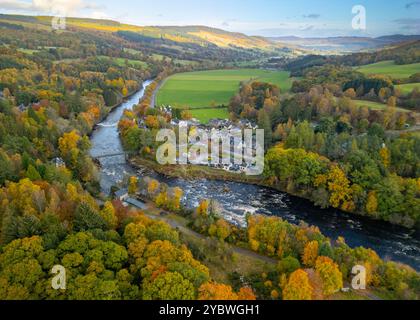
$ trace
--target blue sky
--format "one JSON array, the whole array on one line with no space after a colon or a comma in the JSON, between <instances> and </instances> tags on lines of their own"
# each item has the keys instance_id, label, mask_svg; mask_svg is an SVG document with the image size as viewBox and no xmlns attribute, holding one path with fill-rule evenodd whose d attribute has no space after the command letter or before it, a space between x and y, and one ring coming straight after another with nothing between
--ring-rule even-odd
<instances>
[{"instance_id":1,"label":"blue sky","mask_svg":"<svg viewBox=\"0 0 420 320\"><path fill-rule=\"evenodd\" d=\"M107 18L138 25L205 25L233 31L243 32L250 35L279 36L291 35L313 37L360 35L375 36L400 33L405 34L420 34L420 1L404 0L387 1L383 0L269 0L121 0L117 1L95 0L0 0L0 13L50 14L58 7L66 11L68 15L99 18ZM366 8L367 26L365 31L352 30L351 23L353 16L351 11L353 6L361 4Z\"/></svg>"}]
</instances>

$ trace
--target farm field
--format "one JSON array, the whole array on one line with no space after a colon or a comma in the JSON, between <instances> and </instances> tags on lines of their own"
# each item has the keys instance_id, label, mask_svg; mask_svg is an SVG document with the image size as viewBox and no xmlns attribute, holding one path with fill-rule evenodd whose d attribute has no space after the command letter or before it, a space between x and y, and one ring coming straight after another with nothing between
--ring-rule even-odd
<instances>
[{"instance_id":1,"label":"farm field","mask_svg":"<svg viewBox=\"0 0 420 320\"><path fill-rule=\"evenodd\" d=\"M227 106L231 97L237 93L241 81L245 81L253 79L260 81L269 82L275 84L280 87L282 91L290 90L293 79L289 78L289 73L254 69L237 69L233 70L221 70L192 72L179 74L169 77L157 93L157 105L169 105L179 108L201 108L219 106L223 105Z\"/></svg>"},{"instance_id":2,"label":"farm field","mask_svg":"<svg viewBox=\"0 0 420 320\"><path fill-rule=\"evenodd\" d=\"M228 119L229 117L229 113L227 108L209 108L207 109L194 109L190 110L190 111L194 118L198 119L202 123L207 123L212 119Z\"/></svg>"},{"instance_id":3,"label":"farm field","mask_svg":"<svg viewBox=\"0 0 420 320\"><path fill-rule=\"evenodd\" d=\"M359 71L367 75L374 74L383 75L387 75L395 79L400 79L407 78L416 73L420 73L420 63L411 64L405 65L396 65L394 61L383 61L381 62L367 65L355 68Z\"/></svg>"},{"instance_id":4,"label":"farm field","mask_svg":"<svg viewBox=\"0 0 420 320\"><path fill-rule=\"evenodd\" d=\"M120 66L124 66L126 61L127 60L129 64L130 64L137 67L143 68L147 68L147 63L139 60L126 59L122 58L117 58L105 56L98 56L98 58L103 59L110 59L115 62Z\"/></svg>"},{"instance_id":5,"label":"farm field","mask_svg":"<svg viewBox=\"0 0 420 320\"><path fill-rule=\"evenodd\" d=\"M404 94L408 94L411 93L413 89L417 87L418 88L420 89L420 83L409 83L411 84L398 85L394 87L398 89Z\"/></svg>"},{"instance_id":6,"label":"farm field","mask_svg":"<svg viewBox=\"0 0 420 320\"><path fill-rule=\"evenodd\" d=\"M357 106L360 107L366 106L367 107L373 110L382 110L386 108L387 106L388 105L377 102L362 100L354 100ZM396 107L398 108L395 109L400 112L410 112L410 110L405 109Z\"/></svg>"}]
</instances>

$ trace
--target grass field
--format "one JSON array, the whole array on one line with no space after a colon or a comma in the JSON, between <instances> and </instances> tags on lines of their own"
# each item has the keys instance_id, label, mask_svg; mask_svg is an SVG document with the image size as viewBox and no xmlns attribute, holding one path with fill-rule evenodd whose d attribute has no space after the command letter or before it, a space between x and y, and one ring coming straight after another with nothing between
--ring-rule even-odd
<instances>
[{"instance_id":1,"label":"grass field","mask_svg":"<svg viewBox=\"0 0 420 320\"><path fill-rule=\"evenodd\" d=\"M35 53L40 51L36 49L28 49L21 48L17 49L17 50L26 54L30 54L30 55Z\"/></svg>"},{"instance_id":2,"label":"grass field","mask_svg":"<svg viewBox=\"0 0 420 320\"><path fill-rule=\"evenodd\" d=\"M360 107L366 106L367 107L373 110L384 110L387 106L388 105L376 102L361 100L354 100L357 106ZM409 110L396 107L397 111L402 112L410 112Z\"/></svg>"},{"instance_id":3,"label":"grass field","mask_svg":"<svg viewBox=\"0 0 420 320\"><path fill-rule=\"evenodd\" d=\"M405 65L397 65L392 61L382 61L382 62L371 64L355 68L359 71L367 75L374 74L383 75L387 75L395 79L400 79L407 78L416 73L420 73L420 63L411 64Z\"/></svg>"},{"instance_id":4,"label":"grass field","mask_svg":"<svg viewBox=\"0 0 420 320\"><path fill-rule=\"evenodd\" d=\"M190 111L194 118L195 118L199 120L203 123L207 123L212 119L228 119L229 117L229 113L227 108L209 108L205 109L194 109L190 110Z\"/></svg>"},{"instance_id":5,"label":"grass field","mask_svg":"<svg viewBox=\"0 0 420 320\"><path fill-rule=\"evenodd\" d=\"M124 66L126 62L127 59L128 63L134 66L142 68L147 68L147 63L139 60L134 60L122 58L118 58L105 56L98 56L98 58L103 59L110 59L115 62L120 66Z\"/></svg>"},{"instance_id":6,"label":"grass field","mask_svg":"<svg viewBox=\"0 0 420 320\"><path fill-rule=\"evenodd\" d=\"M289 78L289 73L254 69L239 69L235 70L221 70L193 72L177 74L169 78L159 90L157 97L157 105L170 105L174 107L183 108L188 107L192 109L197 108L203 108L223 105L227 106L231 97L237 93L241 81L245 81L253 79L260 81L269 82L277 85L284 91L289 90L292 84L292 79Z\"/></svg>"},{"instance_id":7,"label":"grass field","mask_svg":"<svg viewBox=\"0 0 420 320\"><path fill-rule=\"evenodd\" d=\"M408 94L411 93L413 89L417 87L418 88L420 89L420 83L409 83L411 84L398 85L394 87L398 89L404 94Z\"/></svg>"}]
</instances>

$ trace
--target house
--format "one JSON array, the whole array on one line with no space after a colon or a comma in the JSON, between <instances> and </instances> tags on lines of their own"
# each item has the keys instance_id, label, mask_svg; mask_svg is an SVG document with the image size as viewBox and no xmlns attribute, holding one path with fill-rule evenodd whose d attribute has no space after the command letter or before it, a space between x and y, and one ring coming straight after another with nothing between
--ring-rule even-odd
<instances>
[{"instance_id":1,"label":"house","mask_svg":"<svg viewBox=\"0 0 420 320\"><path fill-rule=\"evenodd\" d=\"M18 107L18 108L20 112L24 112L28 107L23 104L20 104Z\"/></svg>"},{"instance_id":2,"label":"house","mask_svg":"<svg viewBox=\"0 0 420 320\"><path fill-rule=\"evenodd\" d=\"M115 194L115 197L121 201L125 201L128 197L128 190L124 189L122 189L118 190Z\"/></svg>"},{"instance_id":3,"label":"house","mask_svg":"<svg viewBox=\"0 0 420 320\"><path fill-rule=\"evenodd\" d=\"M61 167L65 167L65 162L62 158L58 157L57 157L53 159L52 158L52 163L57 167L55 168Z\"/></svg>"}]
</instances>

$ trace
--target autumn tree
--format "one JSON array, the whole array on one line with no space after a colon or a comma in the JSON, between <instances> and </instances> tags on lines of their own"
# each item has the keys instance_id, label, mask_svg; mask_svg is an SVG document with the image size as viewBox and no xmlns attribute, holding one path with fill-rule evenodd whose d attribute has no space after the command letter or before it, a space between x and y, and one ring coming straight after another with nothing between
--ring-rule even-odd
<instances>
[{"instance_id":1,"label":"autumn tree","mask_svg":"<svg viewBox=\"0 0 420 320\"><path fill-rule=\"evenodd\" d=\"M115 211L113 204L109 201L107 201L104 205L103 209L99 212L100 216L105 220L111 230L116 228L118 224L118 220L116 216Z\"/></svg>"},{"instance_id":2,"label":"autumn tree","mask_svg":"<svg viewBox=\"0 0 420 320\"><path fill-rule=\"evenodd\" d=\"M319 253L319 246L318 241L312 241L307 243L304 249L302 260L303 264L308 267L314 267L317 258Z\"/></svg>"},{"instance_id":3,"label":"autumn tree","mask_svg":"<svg viewBox=\"0 0 420 320\"><path fill-rule=\"evenodd\" d=\"M328 296L340 290L343 286L343 278L342 274L339 269L338 265L331 259L327 257L320 256L316 261L315 269L319 274L322 280L323 284L323 293Z\"/></svg>"},{"instance_id":4,"label":"autumn tree","mask_svg":"<svg viewBox=\"0 0 420 320\"><path fill-rule=\"evenodd\" d=\"M154 279L143 284L143 299L148 300L191 300L195 299L195 292L193 284L189 280L185 279L182 275L176 272L166 272L159 275Z\"/></svg>"},{"instance_id":5,"label":"autumn tree","mask_svg":"<svg viewBox=\"0 0 420 320\"><path fill-rule=\"evenodd\" d=\"M298 269L290 275L288 282L283 291L283 300L311 300L312 296L313 289L309 281L308 275L303 269Z\"/></svg>"}]
</instances>

